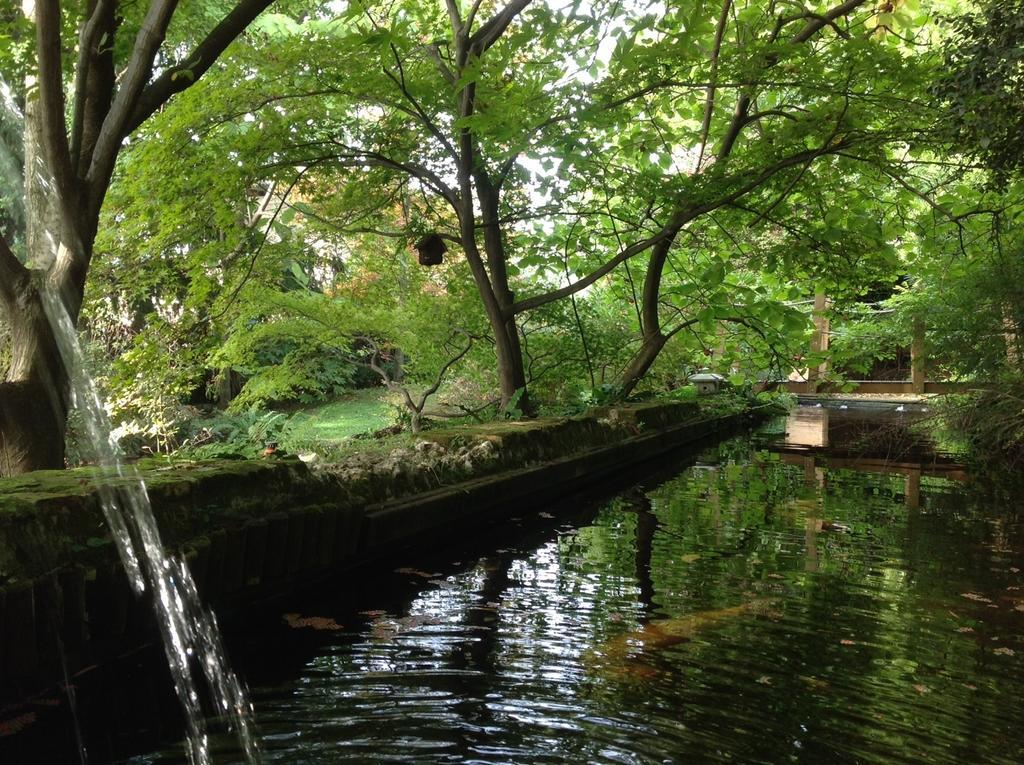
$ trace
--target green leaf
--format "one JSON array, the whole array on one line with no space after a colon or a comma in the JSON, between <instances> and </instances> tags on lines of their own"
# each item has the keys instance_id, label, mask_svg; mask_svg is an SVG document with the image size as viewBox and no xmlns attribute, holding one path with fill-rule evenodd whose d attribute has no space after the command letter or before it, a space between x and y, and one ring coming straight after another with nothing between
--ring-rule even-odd
<instances>
[{"instance_id":1,"label":"green leaf","mask_svg":"<svg viewBox=\"0 0 1024 765\"><path fill-rule=\"evenodd\" d=\"M726 273L725 267L725 263L719 260L715 260L703 273L700 278L701 285L707 289L716 287L724 281Z\"/></svg>"}]
</instances>

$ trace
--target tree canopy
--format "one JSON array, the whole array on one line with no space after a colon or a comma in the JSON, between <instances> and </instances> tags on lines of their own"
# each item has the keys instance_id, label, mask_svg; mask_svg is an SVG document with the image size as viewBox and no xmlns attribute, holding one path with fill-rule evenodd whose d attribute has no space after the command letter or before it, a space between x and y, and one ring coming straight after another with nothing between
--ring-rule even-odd
<instances>
[{"instance_id":1,"label":"tree canopy","mask_svg":"<svg viewBox=\"0 0 1024 765\"><path fill-rule=\"evenodd\" d=\"M898 294L903 327L913 314L932 313L930 343L942 343L967 307L942 296L975 294L1015 262L1018 7L991 3L965 9L947 3L736 0L658 4L373 0L317 6L249 1L230 9L214 3L137 8L92 7L90 20L117 28L111 46L89 46L91 27L67 8L51 29L42 3L33 19L14 15L0 51L13 98L26 102L25 77L39 70L41 123L58 150L46 159L97 218L85 227L88 255L68 260L88 267L84 324L124 420L177 429L184 404L211 397L240 408L316 399L374 380L425 392L437 383L441 398L473 411L492 403L513 414L676 386L697 368L713 366L742 384L813 366L810 300L828 293L837 316L879 291ZM16 172L6 172L4 226L13 249L29 256ZM1018 298L1000 292L973 332L1010 336ZM855 367L884 352L853 325L835 351ZM0 122L7 166L17 168L31 150L8 113ZM988 375L1006 363L966 352L944 369L953 376ZM58 31L64 40L80 38L79 57L37 58ZM429 236L445 245L442 265L419 266L415 246ZM127 65L123 74L104 107L89 88ZM150 23L160 24L159 41L143 40ZM62 125L52 108L69 92ZM401 369L373 371L396 357Z\"/></svg>"}]
</instances>

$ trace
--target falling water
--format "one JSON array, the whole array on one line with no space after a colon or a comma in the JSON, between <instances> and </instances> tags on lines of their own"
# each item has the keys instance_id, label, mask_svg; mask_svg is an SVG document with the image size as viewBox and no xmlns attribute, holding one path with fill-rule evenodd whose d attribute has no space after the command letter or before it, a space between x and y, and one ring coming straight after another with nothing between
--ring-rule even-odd
<instances>
[{"instance_id":1,"label":"falling water","mask_svg":"<svg viewBox=\"0 0 1024 765\"><path fill-rule=\"evenodd\" d=\"M188 754L195 765L210 763L208 739L194 665L197 660L208 683L217 712L231 722L249 763L259 762L259 753L251 722L252 709L242 684L229 669L214 615L202 605L186 563L165 553L144 481L136 468L124 461L94 380L89 375L77 333L63 304L53 292L44 293L44 306L58 342L63 361L71 371L72 401L86 422L94 461L108 474L97 481L103 511L134 590L140 594L150 587L176 692L187 716ZM116 476L116 488L108 479Z\"/></svg>"},{"instance_id":2,"label":"falling water","mask_svg":"<svg viewBox=\"0 0 1024 765\"><path fill-rule=\"evenodd\" d=\"M97 483L102 509L132 587L138 595L150 590L174 687L186 716L187 754L193 765L210 764L210 747L196 663L200 666L215 711L234 731L248 763L254 765L262 759L253 726L252 709L245 688L229 668L214 614L203 606L185 561L165 553L145 483L136 467L125 462L94 379L90 375L73 321L59 296L50 290L43 290L43 303L65 366L70 372L72 405L81 412L87 428L93 461L99 466ZM0 108L22 124L24 119L4 82L0 79ZM0 152L9 160L14 153L0 145Z\"/></svg>"}]
</instances>

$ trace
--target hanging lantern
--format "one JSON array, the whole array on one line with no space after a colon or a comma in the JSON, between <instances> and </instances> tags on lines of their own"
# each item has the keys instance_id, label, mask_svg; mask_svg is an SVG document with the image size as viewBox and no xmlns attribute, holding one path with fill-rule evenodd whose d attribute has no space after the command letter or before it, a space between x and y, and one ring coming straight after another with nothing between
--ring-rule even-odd
<instances>
[{"instance_id":1,"label":"hanging lantern","mask_svg":"<svg viewBox=\"0 0 1024 765\"><path fill-rule=\"evenodd\" d=\"M418 240L414 246L418 253L418 261L420 265L429 266L440 265L443 261L443 254L447 252L447 248L442 237L436 233L431 233Z\"/></svg>"}]
</instances>

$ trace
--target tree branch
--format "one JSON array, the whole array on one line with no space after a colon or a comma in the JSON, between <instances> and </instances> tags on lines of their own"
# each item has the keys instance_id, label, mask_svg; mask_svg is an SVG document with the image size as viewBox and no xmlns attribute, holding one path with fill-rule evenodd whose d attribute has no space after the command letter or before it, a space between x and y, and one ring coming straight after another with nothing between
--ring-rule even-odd
<instances>
[{"instance_id":1,"label":"tree branch","mask_svg":"<svg viewBox=\"0 0 1024 765\"><path fill-rule=\"evenodd\" d=\"M86 110L87 89L94 52L97 42L96 37L101 25L105 23L112 8L112 0L98 0L90 17L82 27L79 38L79 53L76 66L73 107L74 111L72 122L70 146L71 161L74 167L78 168L80 160ZM111 13L109 19L114 20ZM107 42L112 46L112 40Z\"/></svg>"},{"instance_id":2,"label":"tree branch","mask_svg":"<svg viewBox=\"0 0 1024 765\"><path fill-rule=\"evenodd\" d=\"M161 75L144 89L123 131L123 135L129 135L173 95L186 89L196 81L210 68L220 55L273 0L241 0L192 51L183 58L183 62L164 70Z\"/></svg>"},{"instance_id":3,"label":"tree branch","mask_svg":"<svg viewBox=\"0 0 1024 765\"><path fill-rule=\"evenodd\" d=\"M130 132L125 128L151 74L154 60L164 39L167 27L176 9L178 0L152 0L135 40L129 64L97 138L87 177L93 192L90 204L98 210L111 175L122 140Z\"/></svg>"},{"instance_id":4,"label":"tree branch","mask_svg":"<svg viewBox=\"0 0 1024 765\"><path fill-rule=\"evenodd\" d=\"M700 149L695 167L698 172L700 171L707 145L714 106L718 65L724 33L732 4L732 0L724 0L721 12L718 21L711 58L710 83L707 92L701 131Z\"/></svg>"},{"instance_id":5,"label":"tree branch","mask_svg":"<svg viewBox=\"0 0 1024 765\"><path fill-rule=\"evenodd\" d=\"M405 77L404 65L396 46L392 43L390 47L398 69L398 77L385 68L384 73L399 89L402 95L411 105L415 114L427 129L441 144L450 157L457 162L458 156L455 148L426 112L419 102L408 89Z\"/></svg>"},{"instance_id":6,"label":"tree branch","mask_svg":"<svg viewBox=\"0 0 1024 765\"><path fill-rule=\"evenodd\" d=\"M580 291L610 272L619 264L667 239L675 236L686 223L704 214L730 204L759 187L783 170L793 166L803 164L815 158L840 151L849 145L845 142L836 143L789 156L764 169L750 181L713 201L697 206L681 206L669 222L656 234L627 247L590 274L567 286L517 302L507 310L511 316L545 305Z\"/></svg>"},{"instance_id":7,"label":"tree branch","mask_svg":"<svg viewBox=\"0 0 1024 765\"><path fill-rule=\"evenodd\" d=\"M867 2L867 0L847 0L847 1L831 9L824 14L813 16L803 29L791 39L791 43L798 44L806 41L825 26L835 26L834 21L848 14Z\"/></svg>"},{"instance_id":8,"label":"tree branch","mask_svg":"<svg viewBox=\"0 0 1024 765\"><path fill-rule=\"evenodd\" d=\"M428 56L435 64L444 79L453 88L458 80L448 65L444 60L441 54L439 46L435 44L425 46Z\"/></svg>"},{"instance_id":9,"label":"tree branch","mask_svg":"<svg viewBox=\"0 0 1024 765\"><path fill-rule=\"evenodd\" d=\"M467 33L471 30L477 13L483 0L474 0L473 4L466 18L464 25L464 29Z\"/></svg>"},{"instance_id":10,"label":"tree branch","mask_svg":"<svg viewBox=\"0 0 1024 765\"><path fill-rule=\"evenodd\" d=\"M471 350L475 338L471 335L460 329L455 329L452 334L452 338L457 334L461 334L465 336L467 340L466 346L456 355L448 360L440 369L434 383L422 394L417 411L422 411L426 404L427 399L436 392L440 387L448 370L457 363Z\"/></svg>"},{"instance_id":11,"label":"tree branch","mask_svg":"<svg viewBox=\"0 0 1024 765\"><path fill-rule=\"evenodd\" d=\"M59 0L38 0L35 7L39 88L39 100L42 134L48 167L64 204L72 198L75 184L65 123L65 104L62 75L61 48L61 14Z\"/></svg>"},{"instance_id":12,"label":"tree branch","mask_svg":"<svg viewBox=\"0 0 1024 765\"><path fill-rule=\"evenodd\" d=\"M753 101L751 93L747 92L741 95L736 105L733 116L722 142L718 157L723 159L729 156L742 130L753 121L749 116L749 111ZM867 2L867 0L849 0L831 9L822 15L813 17L799 32L790 39L791 44L797 45L807 41L818 31ZM774 40L785 24L794 20L794 18L784 19L780 18L770 39ZM778 61L778 55L771 55L765 63L765 70L773 67Z\"/></svg>"},{"instance_id":13,"label":"tree branch","mask_svg":"<svg viewBox=\"0 0 1024 765\"><path fill-rule=\"evenodd\" d=\"M460 37L463 33L464 27L462 21L457 0L445 0L447 10L455 37Z\"/></svg>"},{"instance_id":14,"label":"tree branch","mask_svg":"<svg viewBox=\"0 0 1024 765\"><path fill-rule=\"evenodd\" d=\"M512 0L509 4L481 26L472 36L469 41L471 48L476 51L478 55L489 49L501 36L516 17L532 0Z\"/></svg>"}]
</instances>

